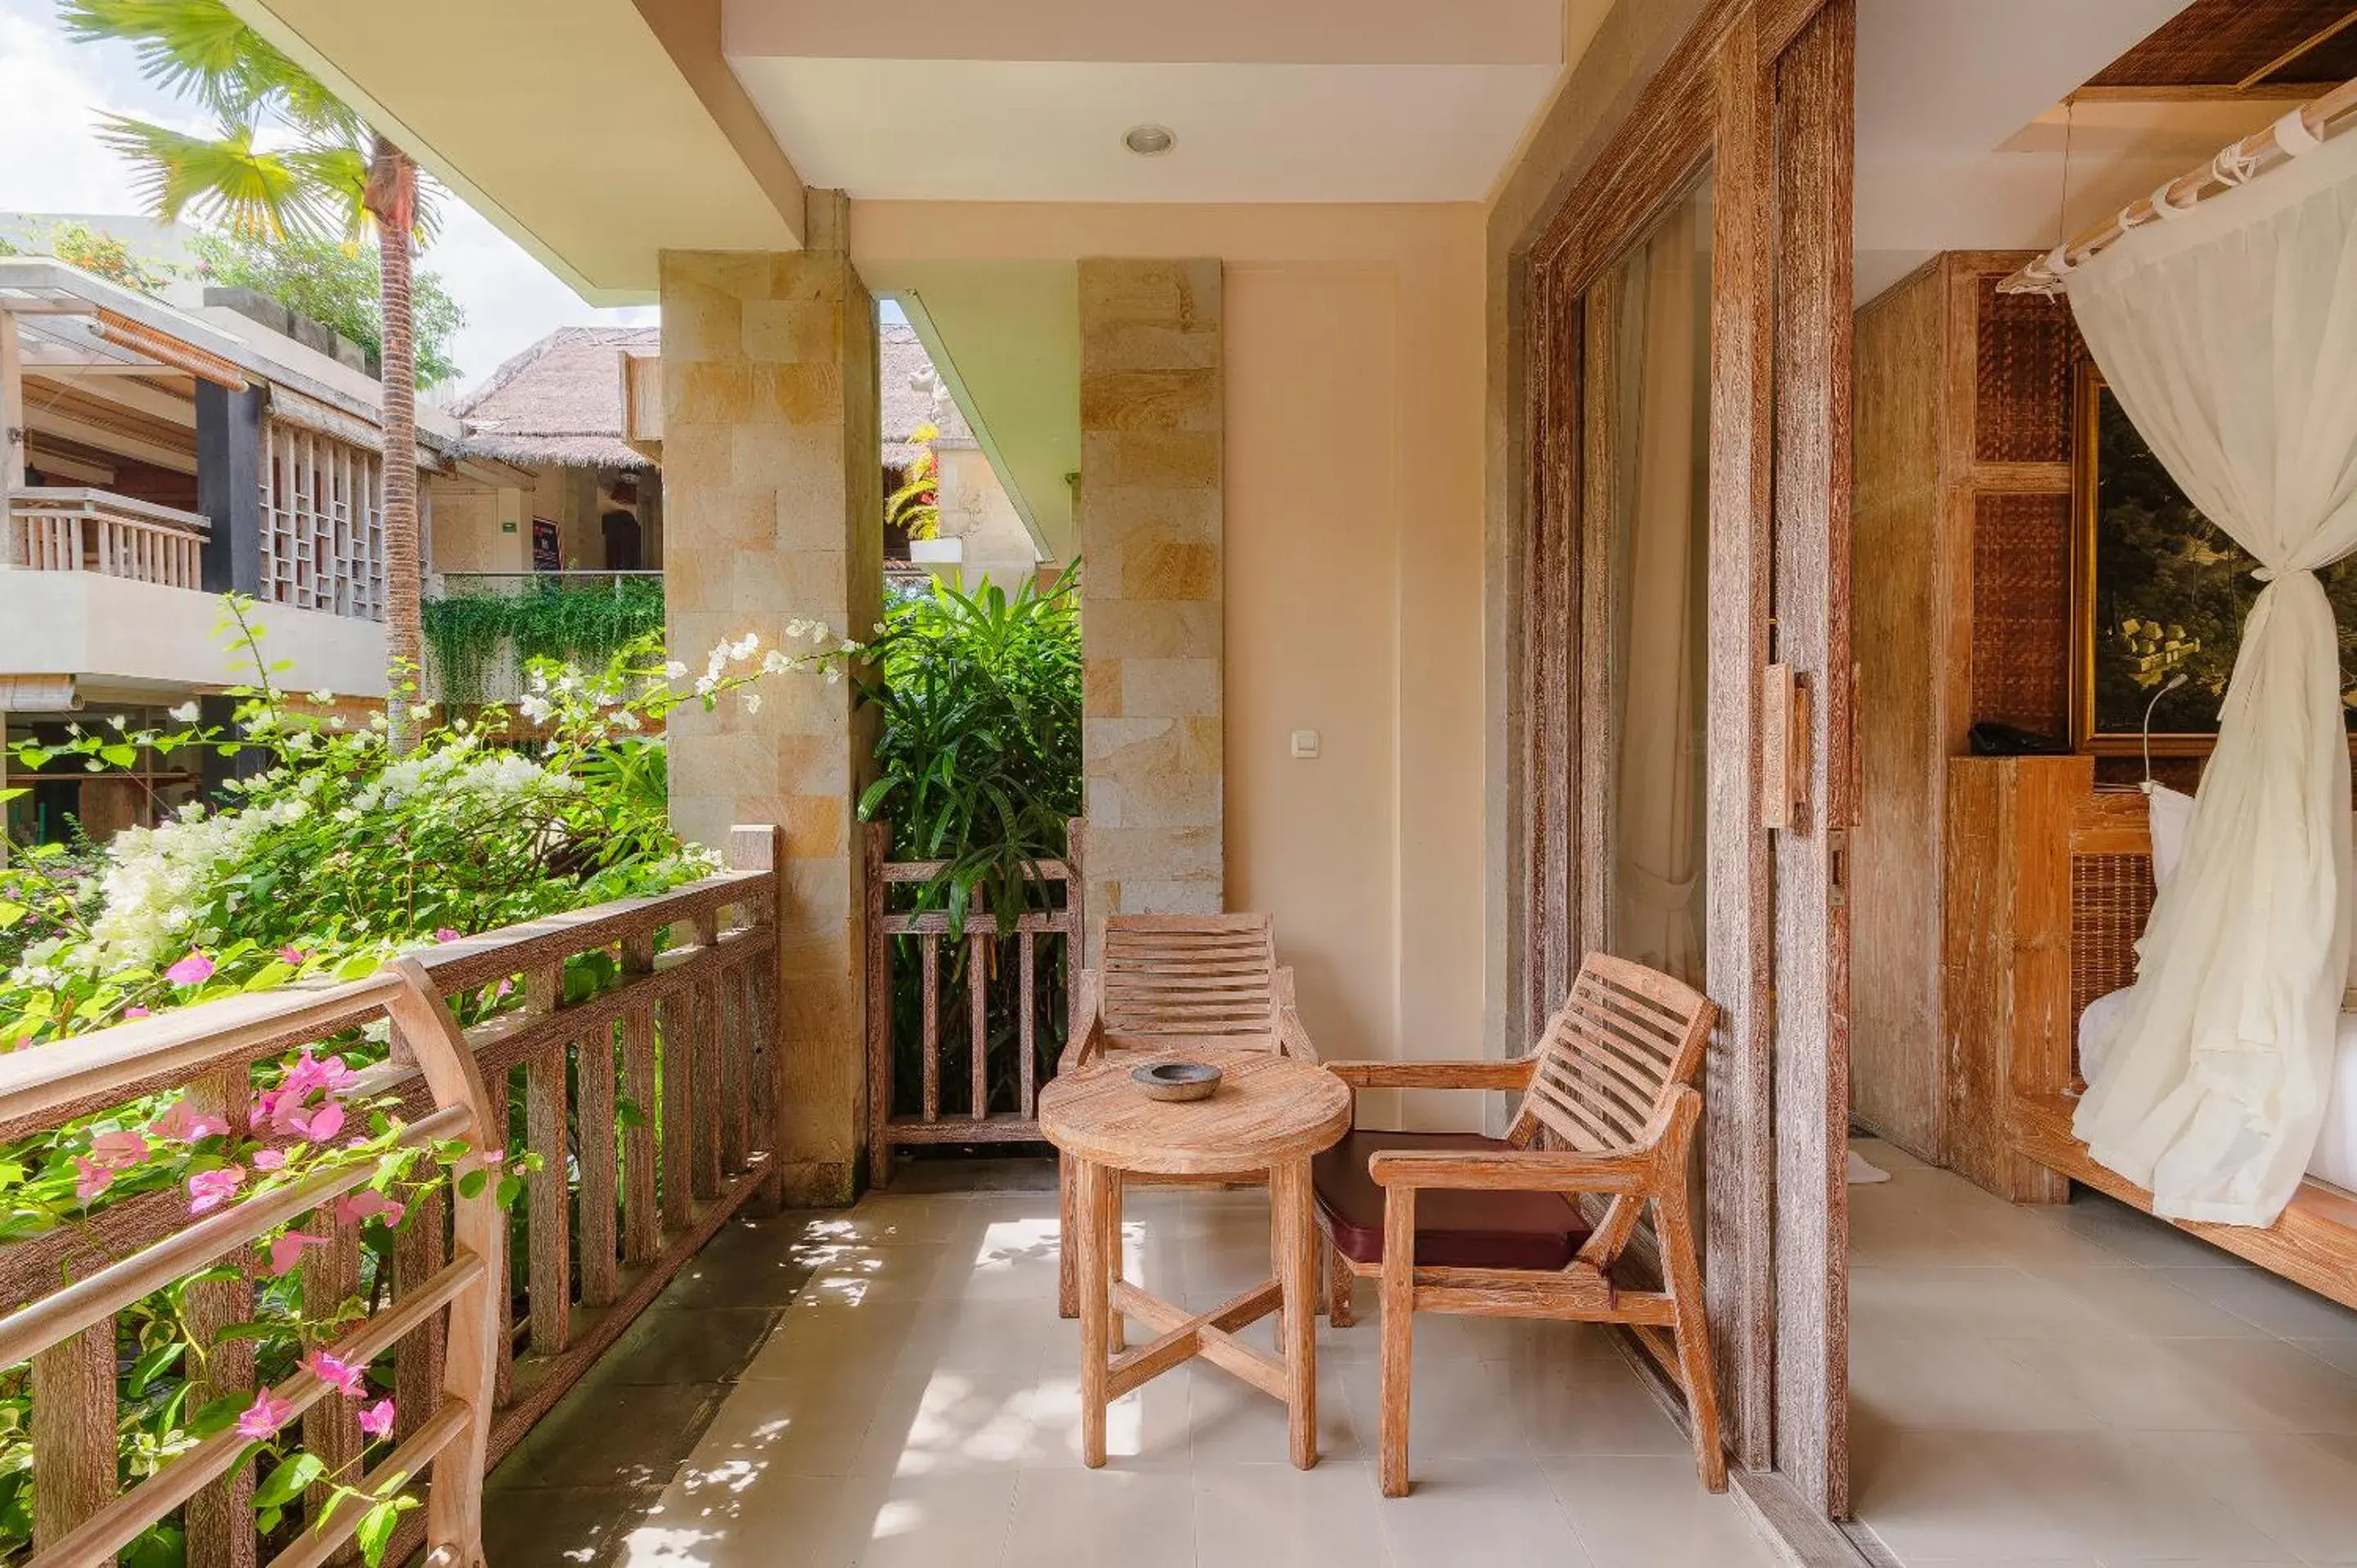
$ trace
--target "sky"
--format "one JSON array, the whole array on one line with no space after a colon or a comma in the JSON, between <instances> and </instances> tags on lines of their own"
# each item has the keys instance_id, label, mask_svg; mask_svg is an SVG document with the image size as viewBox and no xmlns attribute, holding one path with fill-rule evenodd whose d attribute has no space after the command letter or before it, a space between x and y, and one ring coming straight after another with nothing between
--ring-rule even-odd
<instances>
[{"instance_id":1,"label":"sky","mask_svg":"<svg viewBox=\"0 0 2357 1568\"><path fill-rule=\"evenodd\" d=\"M0 212L137 213L142 210L128 165L98 141L93 132L102 113L126 113L190 131L206 129L203 114L144 81L127 45L74 43L57 27L54 0L0 0ZM464 387L480 382L504 360L562 324L644 325L657 320L654 308L597 309L585 305L567 285L455 197L445 193L442 231L419 264L437 274L468 317L452 346Z\"/></svg>"}]
</instances>

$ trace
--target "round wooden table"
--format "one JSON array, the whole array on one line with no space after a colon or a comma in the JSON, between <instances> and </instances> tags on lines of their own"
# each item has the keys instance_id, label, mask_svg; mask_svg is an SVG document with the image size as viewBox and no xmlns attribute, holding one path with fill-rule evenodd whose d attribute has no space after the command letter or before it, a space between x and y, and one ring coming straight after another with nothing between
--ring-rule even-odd
<instances>
[{"instance_id":1,"label":"round wooden table","mask_svg":"<svg viewBox=\"0 0 2357 1568\"><path fill-rule=\"evenodd\" d=\"M1352 1097L1341 1080L1318 1067L1265 1052L1205 1049L1115 1053L1108 1059L1041 1090L1037 1114L1042 1134L1076 1165L1078 1272L1081 1293L1082 1440L1084 1464L1094 1468L1105 1462L1105 1411L1109 1401L1199 1356L1287 1405L1290 1458L1301 1469L1316 1464L1316 1324L1319 1236L1312 1209L1310 1159L1343 1137L1351 1124ZM1265 1173L1271 1187L1273 1278L1202 1314L1189 1314L1121 1279L1120 1199L1123 1173L1213 1179ZM1224 1075L1214 1096L1196 1102L1150 1100L1130 1077L1134 1068L1178 1058L1216 1063ZM1238 1330L1281 1307L1278 1358L1270 1358L1239 1341ZM1135 1348L1125 1348L1123 1319L1136 1319L1157 1337Z\"/></svg>"}]
</instances>

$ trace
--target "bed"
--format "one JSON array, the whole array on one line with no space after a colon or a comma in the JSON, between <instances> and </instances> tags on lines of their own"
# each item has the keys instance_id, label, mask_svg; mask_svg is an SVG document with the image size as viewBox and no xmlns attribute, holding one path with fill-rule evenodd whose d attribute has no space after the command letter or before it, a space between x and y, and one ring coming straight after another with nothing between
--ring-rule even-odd
<instances>
[{"instance_id":1,"label":"bed","mask_svg":"<svg viewBox=\"0 0 2357 1568\"><path fill-rule=\"evenodd\" d=\"M2153 811L2138 790L2095 789L2085 757L2037 758L2055 788L2024 791L2010 825L2016 844L2067 845L2067 854L2019 854L2018 903L2046 911L2045 929L2026 930L2015 939L2023 948L2062 950L2068 963L2020 966L2024 973L2051 976L2013 997L2006 1059L1985 1081L2007 1100L2002 1137L2018 1160L2150 1212L2149 1193L2093 1160L2072 1131L2072 1116L2090 1069L2099 1069L2109 1030L2136 980L2136 945L2155 898ZM2357 1007L2341 1014L2327 1122L2307 1179L2273 1226L2262 1228L2172 1220L2179 1229L2352 1307L2357 1307Z\"/></svg>"}]
</instances>

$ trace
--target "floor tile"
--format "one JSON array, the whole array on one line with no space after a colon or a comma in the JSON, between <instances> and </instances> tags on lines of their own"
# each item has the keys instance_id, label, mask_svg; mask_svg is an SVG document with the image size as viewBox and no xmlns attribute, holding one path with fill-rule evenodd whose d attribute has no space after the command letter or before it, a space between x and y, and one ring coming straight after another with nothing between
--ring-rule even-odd
<instances>
[{"instance_id":1,"label":"floor tile","mask_svg":"<svg viewBox=\"0 0 2357 1568\"><path fill-rule=\"evenodd\" d=\"M1122 1568L1195 1568L1197 1553L1195 1479L1189 1471L1086 1470L1075 1463L1021 1471L1013 1518L1013 1536L1027 1564L1120 1564Z\"/></svg>"},{"instance_id":2,"label":"floor tile","mask_svg":"<svg viewBox=\"0 0 2357 1568\"><path fill-rule=\"evenodd\" d=\"M1760 1536L1740 1504L1726 1494L1714 1495L1700 1488L1691 1459L1585 1455L1551 1457L1542 1462L1546 1475L1596 1568L1774 1568L1781 1557Z\"/></svg>"},{"instance_id":3,"label":"floor tile","mask_svg":"<svg viewBox=\"0 0 2357 1568\"><path fill-rule=\"evenodd\" d=\"M1382 1568L1393 1560L1381 1521L1383 1509L1372 1465L1327 1457L1310 1471L1298 1471L1287 1464L1198 1463L1193 1473L1197 1568Z\"/></svg>"},{"instance_id":4,"label":"floor tile","mask_svg":"<svg viewBox=\"0 0 2357 1568\"><path fill-rule=\"evenodd\" d=\"M1530 1457L1412 1459L1411 1493L1406 1498L1384 1500L1379 1516L1395 1568L1595 1568L1538 1461Z\"/></svg>"},{"instance_id":5,"label":"floor tile","mask_svg":"<svg viewBox=\"0 0 2357 1568\"><path fill-rule=\"evenodd\" d=\"M2270 1273L2255 1269L2225 1270L2188 1268L2155 1270L2158 1276L2251 1323L2268 1333L2285 1337L2357 1337L2357 1312Z\"/></svg>"}]
</instances>

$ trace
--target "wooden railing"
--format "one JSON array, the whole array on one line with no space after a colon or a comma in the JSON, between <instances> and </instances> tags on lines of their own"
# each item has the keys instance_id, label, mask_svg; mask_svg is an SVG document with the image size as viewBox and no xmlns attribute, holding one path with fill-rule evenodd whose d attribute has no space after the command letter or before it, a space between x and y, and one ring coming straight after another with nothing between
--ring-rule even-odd
<instances>
[{"instance_id":1,"label":"wooden railing","mask_svg":"<svg viewBox=\"0 0 2357 1568\"><path fill-rule=\"evenodd\" d=\"M0 564L36 570L71 572L82 571L185 588L201 588L201 553L210 527L206 516L91 489L25 488L8 491L6 553Z\"/></svg>"},{"instance_id":2,"label":"wooden railing","mask_svg":"<svg viewBox=\"0 0 2357 1568\"><path fill-rule=\"evenodd\" d=\"M1071 1018L1086 930L1082 862L1085 824L1076 818L1069 823L1067 858L1037 864L1034 877L1064 888L1061 906L1021 915L1009 933L988 913L972 913L964 923L967 996L963 1009L967 1066L963 1112L942 1109L942 949L951 927L946 912L895 910L894 890L909 891L938 875L943 862L890 862L888 823L866 825L866 931L870 1181L878 1189L888 1185L894 1147L921 1144L1006 1143L1037 1141L1036 1098L1042 1077L1039 1046L1043 1010L1041 938L1062 939L1066 1019ZM895 946L903 940L916 947L920 999L917 1025L920 1076L916 1107L904 1109L896 1090L893 968ZM1012 937L1017 968L1013 992L1015 1076L1013 1096L992 1096L990 974L1003 940Z\"/></svg>"},{"instance_id":3,"label":"wooden railing","mask_svg":"<svg viewBox=\"0 0 2357 1568\"><path fill-rule=\"evenodd\" d=\"M444 1568L479 1568L482 1477L597 1359L716 1231L769 1181L780 1094L776 952L778 829L735 829L727 872L662 896L600 906L438 946L357 982L236 996L0 1058L0 1139L17 1139L178 1087L197 1111L242 1122L251 1104L254 1065L389 1017L393 1054L344 1090L347 1100L399 1100L405 1144L463 1140L466 1151L449 1185L419 1203L394 1237L387 1298L323 1348L350 1364L392 1358L398 1425L363 1488L432 1466L432 1488L391 1546L393 1563L422 1544ZM374 1176L365 1164L253 1196L197 1219L176 1187L100 1208L88 1221L0 1249L0 1367L30 1360L34 1568L103 1564L153 1523L183 1511L188 1568L237 1568L256 1563L253 1467L234 1430L198 1443L128 1489L118 1487L116 1316L166 1286L230 1263L243 1278L205 1277L187 1286L189 1329L217 1337L201 1376L208 1399L254 1391L254 1340L229 1330L255 1317L254 1243L304 1215L328 1243L304 1251L298 1273L304 1319L330 1318L362 1289L359 1223L339 1223L327 1206ZM273 1391L300 1412L302 1446L334 1466L352 1466L366 1452L352 1404L299 1371ZM517 1148L539 1156L517 1207L528 1243L512 1269L496 1185L462 1179L488 1155ZM336 1556L363 1511L339 1508L316 1528L329 1494L318 1485L307 1497L307 1528L273 1560L273 1568L303 1568ZM445 999L522 986L528 1004L462 1034ZM569 1005L560 1004L567 960L603 953L619 978Z\"/></svg>"}]
</instances>

